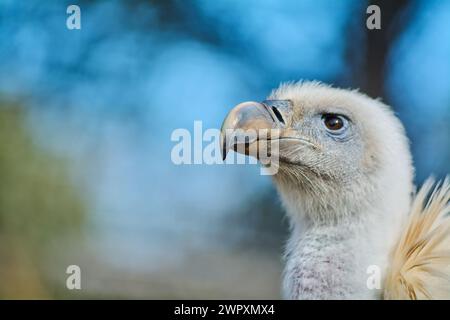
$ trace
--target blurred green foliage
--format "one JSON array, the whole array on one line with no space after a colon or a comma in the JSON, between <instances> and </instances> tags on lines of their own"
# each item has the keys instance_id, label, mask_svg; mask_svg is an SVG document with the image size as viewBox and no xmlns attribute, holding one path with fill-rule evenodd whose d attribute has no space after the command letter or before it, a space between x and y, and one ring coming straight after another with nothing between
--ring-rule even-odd
<instances>
[{"instance_id":1,"label":"blurred green foliage","mask_svg":"<svg viewBox=\"0 0 450 320\"><path fill-rule=\"evenodd\" d=\"M44 262L46 246L52 241L56 241L61 234L80 232L85 216L85 210L81 195L70 182L66 161L38 147L33 141L33 137L30 131L26 128L23 109L15 105L7 105L0 103L0 298L51 298L45 278L40 268Z\"/></svg>"}]
</instances>

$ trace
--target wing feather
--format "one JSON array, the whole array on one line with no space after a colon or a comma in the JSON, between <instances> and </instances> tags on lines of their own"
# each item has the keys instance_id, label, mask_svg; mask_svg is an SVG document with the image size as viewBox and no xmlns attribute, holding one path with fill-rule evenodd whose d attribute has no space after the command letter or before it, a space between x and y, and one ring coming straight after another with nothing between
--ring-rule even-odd
<instances>
[{"instance_id":1,"label":"wing feather","mask_svg":"<svg viewBox=\"0 0 450 320\"><path fill-rule=\"evenodd\" d=\"M433 179L428 179L414 198L407 224L391 256L390 267L388 271L385 284L384 299L450 299L450 194L450 181L448 177L441 183L435 184Z\"/></svg>"}]
</instances>

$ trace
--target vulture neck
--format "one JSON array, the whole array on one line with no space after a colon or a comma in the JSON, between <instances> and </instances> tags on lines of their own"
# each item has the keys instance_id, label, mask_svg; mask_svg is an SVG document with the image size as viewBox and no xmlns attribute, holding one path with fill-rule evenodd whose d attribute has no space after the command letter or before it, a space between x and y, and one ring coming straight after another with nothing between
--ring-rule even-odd
<instances>
[{"instance_id":1,"label":"vulture neck","mask_svg":"<svg viewBox=\"0 0 450 320\"><path fill-rule=\"evenodd\" d=\"M407 188L392 186L383 190L391 192L382 192L369 188L361 188L344 193L329 192L313 195L308 192L295 192L293 188L287 189L277 183L283 201L291 221L291 233L286 250L286 264L283 290L286 298L297 299L376 299L382 296L382 280L388 264L389 254L400 234L401 223L408 210L409 197ZM368 288L369 271L378 273L379 282L375 281L375 287Z\"/></svg>"}]
</instances>

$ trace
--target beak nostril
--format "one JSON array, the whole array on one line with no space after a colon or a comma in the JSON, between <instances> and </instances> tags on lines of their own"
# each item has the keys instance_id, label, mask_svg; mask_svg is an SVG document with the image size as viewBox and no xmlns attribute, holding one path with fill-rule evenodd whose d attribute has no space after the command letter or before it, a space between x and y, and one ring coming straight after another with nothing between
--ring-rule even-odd
<instances>
[{"instance_id":1,"label":"beak nostril","mask_svg":"<svg viewBox=\"0 0 450 320\"><path fill-rule=\"evenodd\" d=\"M276 107L272 106L272 110L276 116L279 121L284 124L285 124L285 122L280 112Z\"/></svg>"}]
</instances>

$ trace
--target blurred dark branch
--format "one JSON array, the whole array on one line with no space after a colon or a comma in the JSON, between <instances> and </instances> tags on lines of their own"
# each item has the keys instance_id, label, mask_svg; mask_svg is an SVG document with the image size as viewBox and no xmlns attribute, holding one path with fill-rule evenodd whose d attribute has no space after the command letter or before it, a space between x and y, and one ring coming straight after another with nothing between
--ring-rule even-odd
<instances>
[{"instance_id":1,"label":"blurred dark branch","mask_svg":"<svg viewBox=\"0 0 450 320\"><path fill-rule=\"evenodd\" d=\"M349 32L349 41L352 45L349 49L348 55L353 71L353 82L356 83L361 90L373 97L384 97L384 84L386 72L386 61L390 50L393 44L410 19L410 1L406 0L398 0L394 1L384 0L369 1L367 6L376 5L380 7L381 11L381 29L370 30L365 27L366 19L370 16L366 12L367 7L363 7L364 20L359 22L364 24L364 32L361 41L354 41L354 34ZM355 60L354 57L361 55L361 50L365 51L362 60ZM365 50L360 47L365 43Z\"/></svg>"},{"instance_id":2,"label":"blurred dark branch","mask_svg":"<svg viewBox=\"0 0 450 320\"><path fill-rule=\"evenodd\" d=\"M366 76L365 87L361 88L370 95L374 97L382 96L383 92L385 75L385 69L386 59L390 48L400 32L402 31L405 24L405 19L399 19L400 15L406 8L408 4L409 0L398 0L394 1L385 0L370 1L370 5L375 4L381 8L381 30L370 30L365 28L367 36L367 47L365 65L364 69Z\"/></svg>"}]
</instances>

